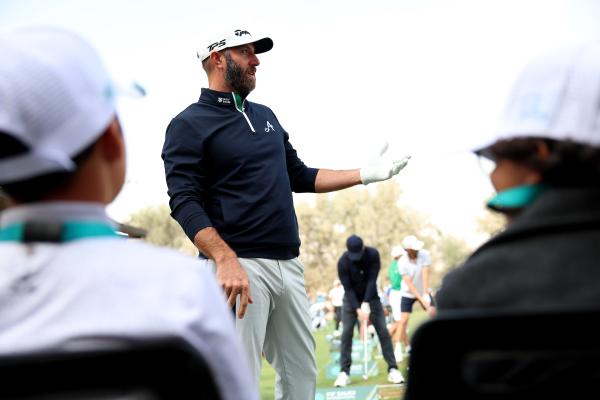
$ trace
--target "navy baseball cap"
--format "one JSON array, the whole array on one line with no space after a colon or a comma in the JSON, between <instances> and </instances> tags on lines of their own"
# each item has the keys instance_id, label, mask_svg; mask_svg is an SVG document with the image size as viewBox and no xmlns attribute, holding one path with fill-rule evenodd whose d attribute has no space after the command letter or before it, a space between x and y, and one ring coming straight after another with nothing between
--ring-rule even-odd
<instances>
[{"instance_id":1,"label":"navy baseball cap","mask_svg":"<svg viewBox=\"0 0 600 400\"><path fill-rule=\"evenodd\" d=\"M364 253L364 246L363 241L360 237L356 235L351 235L347 240L346 244L348 252L348 257L353 261L357 261L361 259Z\"/></svg>"}]
</instances>

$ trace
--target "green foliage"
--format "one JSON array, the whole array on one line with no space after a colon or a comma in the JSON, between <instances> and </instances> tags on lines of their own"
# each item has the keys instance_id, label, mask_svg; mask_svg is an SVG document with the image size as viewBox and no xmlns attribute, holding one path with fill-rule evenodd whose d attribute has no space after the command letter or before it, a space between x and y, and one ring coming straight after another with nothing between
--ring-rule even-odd
<instances>
[{"instance_id":1,"label":"green foliage","mask_svg":"<svg viewBox=\"0 0 600 400\"><path fill-rule=\"evenodd\" d=\"M305 275L307 291L328 291L337 275L337 261L345 249L345 240L354 232L363 238L366 245L376 247L381 254L382 268L379 277L382 285L387 283L387 268L391 261L390 251L393 246L400 244L405 236L414 234L424 241L432 256L431 286L436 287L445 272L458 264L466 257L470 250L462 240L443 234L424 217L415 211L400 205L401 189L395 181L376 184L373 188L357 187L332 194L321 194L314 197L314 205L303 202L297 204L296 209L302 242L300 257L305 266ZM144 240L156 245L174 248L193 255L198 252L178 224L170 215L168 205L161 205L142 209L131 215L126 223L148 230L148 235Z\"/></svg>"},{"instance_id":2,"label":"green foliage","mask_svg":"<svg viewBox=\"0 0 600 400\"><path fill-rule=\"evenodd\" d=\"M484 214L477 219L478 231L485 234L490 237L495 235L501 232L505 228L506 224L506 218L503 214L485 209Z\"/></svg>"},{"instance_id":3,"label":"green foliage","mask_svg":"<svg viewBox=\"0 0 600 400\"><path fill-rule=\"evenodd\" d=\"M447 235L442 237L436 242L436 247L440 258L438 262L433 261L434 269L430 279L430 286L433 288L440 286L442 276L450 270L460 265L468 256L471 252L470 248L464 240L451 236Z\"/></svg>"},{"instance_id":4,"label":"green foliage","mask_svg":"<svg viewBox=\"0 0 600 400\"><path fill-rule=\"evenodd\" d=\"M379 250L382 261L382 271L379 279L387 282L387 276L384 272L391 261L390 251L393 246L399 244L405 236L413 234L425 241L427 249L431 251L433 264L432 283L440 280L438 276L449 267L454 265L469 252L465 243L449 236L442 236L440 245L440 232L436 227L427 222L426 218L413 210L400 206L401 191L399 185L394 180L377 184L373 191L363 187L358 187L331 194L318 195L313 206L303 203L298 204L296 208L302 241L301 258L306 268L305 273L307 289L323 291L328 290L337 275L337 261L345 249L345 241L351 234L355 233L362 237L366 245L375 247Z\"/></svg>"},{"instance_id":5,"label":"green foliage","mask_svg":"<svg viewBox=\"0 0 600 400\"><path fill-rule=\"evenodd\" d=\"M170 215L169 209L167 205L159 205L161 206L147 207L140 210L130 216L127 223L134 226L146 229L148 233L144 240L155 245L177 249L191 255L198 253L194 246L184 233L179 225Z\"/></svg>"}]
</instances>

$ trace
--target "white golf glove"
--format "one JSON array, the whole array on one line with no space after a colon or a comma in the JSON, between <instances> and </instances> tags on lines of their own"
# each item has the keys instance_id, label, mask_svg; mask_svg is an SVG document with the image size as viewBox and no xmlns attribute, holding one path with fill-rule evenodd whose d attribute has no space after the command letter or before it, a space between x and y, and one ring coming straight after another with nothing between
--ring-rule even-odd
<instances>
[{"instance_id":1,"label":"white golf glove","mask_svg":"<svg viewBox=\"0 0 600 400\"><path fill-rule=\"evenodd\" d=\"M431 296L427 293L422 296L422 297L426 304L431 305Z\"/></svg>"},{"instance_id":2,"label":"white golf glove","mask_svg":"<svg viewBox=\"0 0 600 400\"><path fill-rule=\"evenodd\" d=\"M360 169L360 177L363 184L367 185L370 183L382 181L389 179L400 172L407 164L411 156L406 156L399 158L395 158L385 154L388 148L388 143L385 143L379 153L378 157L366 166Z\"/></svg>"},{"instance_id":3,"label":"white golf glove","mask_svg":"<svg viewBox=\"0 0 600 400\"><path fill-rule=\"evenodd\" d=\"M368 315L369 313L370 315L370 307L369 303L365 302L363 302L360 308L363 313Z\"/></svg>"}]
</instances>

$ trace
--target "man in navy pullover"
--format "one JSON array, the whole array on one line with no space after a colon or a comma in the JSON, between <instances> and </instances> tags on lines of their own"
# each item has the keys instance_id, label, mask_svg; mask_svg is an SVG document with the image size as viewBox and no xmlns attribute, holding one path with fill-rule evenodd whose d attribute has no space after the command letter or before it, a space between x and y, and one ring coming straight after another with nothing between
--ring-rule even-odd
<instances>
[{"instance_id":1,"label":"man in navy pullover","mask_svg":"<svg viewBox=\"0 0 600 400\"><path fill-rule=\"evenodd\" d=\"M380 341L383 356L388 366L388 381L397 384L402 383L404 379L398 370L390 336L386 326L383 308L378 293L376 284L381 265L379 252L375 248L364 246L363 240L358 235L352 235L347 240L347 251L343 253L338 262L338 276L344 288L344 296L342 312L342 320L343 328L341 340L341 347L340 364L341 370L334 384L338 387L344 387L350 382L349 373L350 375L353 332L357 319L362 321L369 319L374 327Z\"/></svg>"},{"instance_id":2,"label":"man in navy pullover","mask_svg":"<svg viewBox=\"0 0 600 400\"><path fill-rule=\"evenodd\" d=\"M364 168L342 171L308 168L300 159L275 115L268 107L247 101L246 97L255 88L259 54L271 50L274 42L269 38L254 39L248 31L239 29L219 37L197 52L207 76L209 88L203 88L198 102L191 105L174 118L168 126L162 154L170 199L171 214L179 223L198 249L202 258L215 269L217 278L231 306L236 305L237 315L236 325L246 349L254 379L259 380L262 352L277 372L276 399L314 399L317 373L304 280L304 267L298 259L300 242L292 192L327 192L389 179L400 171L407 163L408 157L395 160L382 158Z\"/></svg>"}]
</instances>

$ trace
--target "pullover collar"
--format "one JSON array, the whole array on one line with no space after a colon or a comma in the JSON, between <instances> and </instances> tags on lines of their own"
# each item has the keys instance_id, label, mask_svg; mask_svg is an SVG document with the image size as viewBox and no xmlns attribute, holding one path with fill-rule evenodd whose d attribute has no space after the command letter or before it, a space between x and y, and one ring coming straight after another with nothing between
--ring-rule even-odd
<instances>
[{"instance_id":1,"label":"pullover collar","mask_svg":"<svg viewBox=\"0 0 600 400\"><path fill-rule=\"evenodd\" d=\"M225 107L232 107L236 108L240 112L244 112L246 107L246 98L242 98L240 94L232 92L225 92L217 91L207 88L202 88L201 91L200 101L208 103L213 105Z\"/></svg>"}]
</instances>

